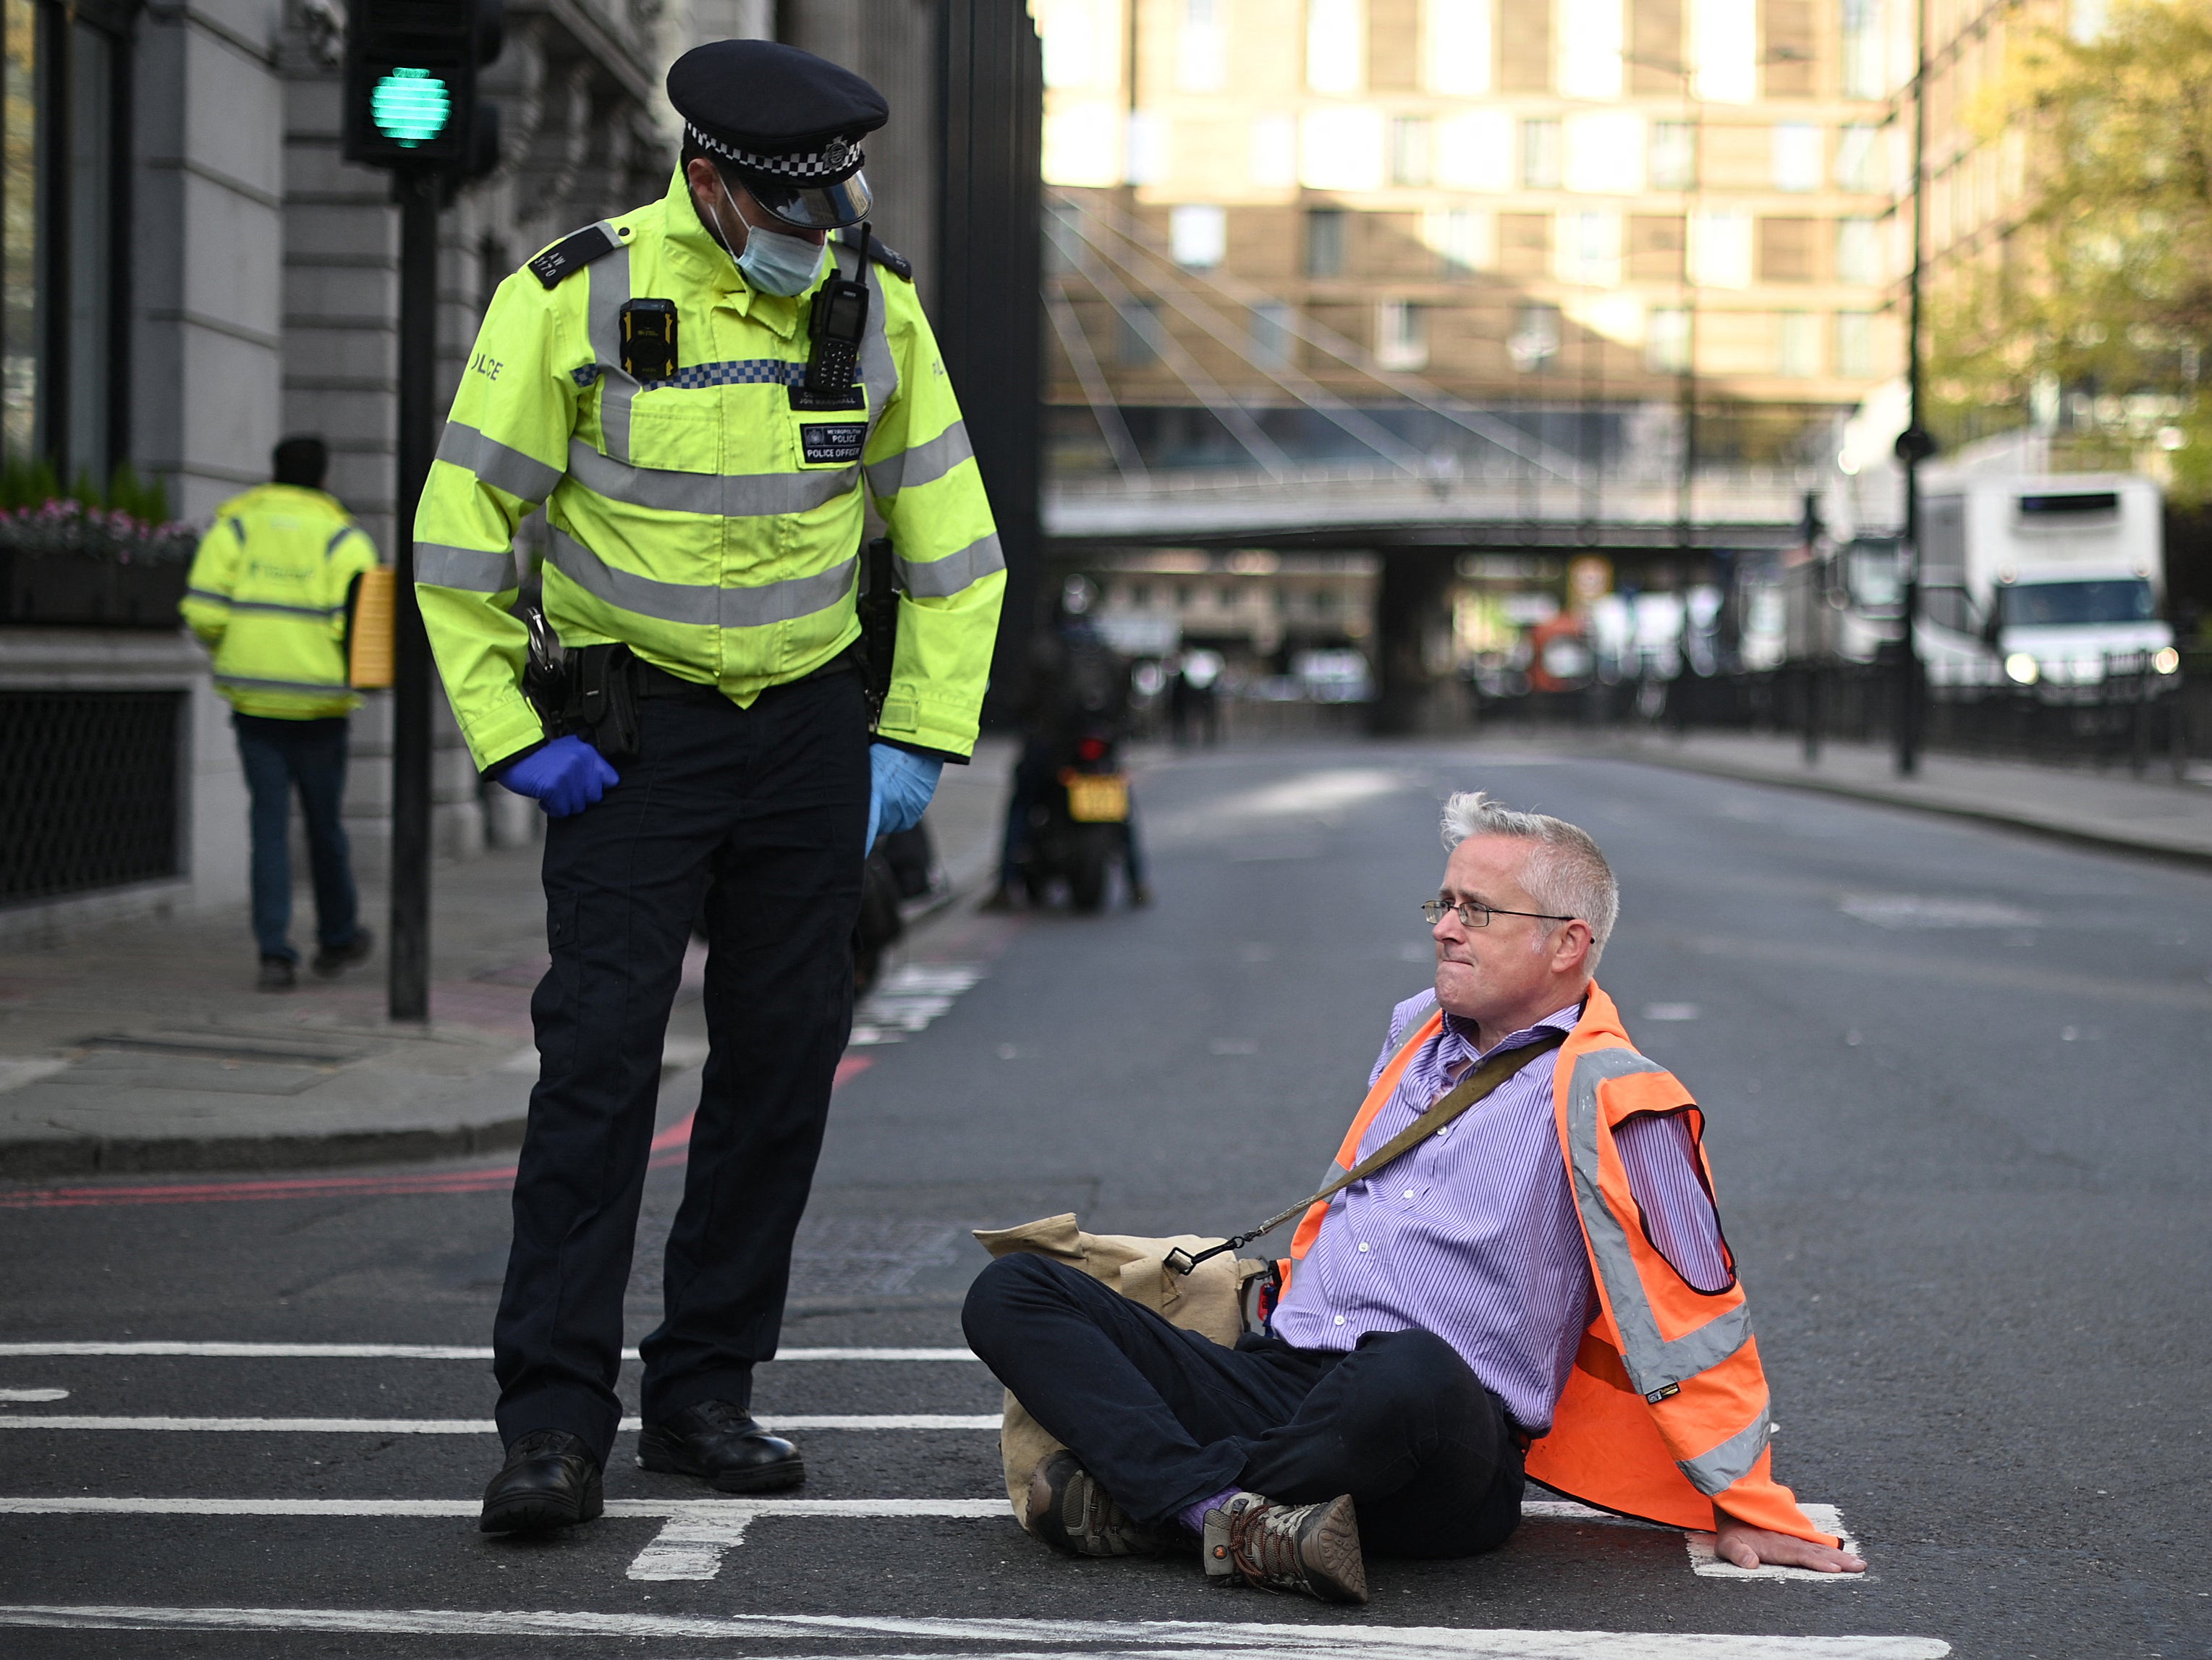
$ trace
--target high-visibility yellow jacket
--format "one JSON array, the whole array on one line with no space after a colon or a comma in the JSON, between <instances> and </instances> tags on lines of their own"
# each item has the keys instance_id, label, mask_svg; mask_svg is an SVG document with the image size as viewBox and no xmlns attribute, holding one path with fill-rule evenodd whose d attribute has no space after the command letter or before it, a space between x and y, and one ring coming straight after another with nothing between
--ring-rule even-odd
<instances>
[{"instance_id":1,"label":"high-visibility yellow jacket","mask_svg":"<svg viewBox=\"0 0 2212 1660\"><path fill-rule=\"evenodd\" d=\"M357 577L380 562L374 545L337 499L318 489L272 483L256 487L223 503L195 554L180 612L212 654L215 686L241 714L276 718L312 719L343 715L362 702L349 688L345 646L349 593Z\"/></svg>"},{"instance_id":2,"label":"high-visibility yellow jacket","mask_svg":"<svg viewBox=\"0 0 2212 1660\"><path fill-rule=\"evenodd\" d=\"M884 738L960 757L972 751L1006 578L986 493L935 341L910 284L871 263L869 321L860 361L865 408L835 412L793 410L789 395L809 356L811 291L793 300L753 290L700 222L680 172L663 200L601 224L616 247L548 287L528 268L507 277L495 295L457 395L415 520L417 596L450 699L480 769L542 740L542 723L520 690L526 630L507 611L519 584L510 547L520 520L542 503L550 532L544 579L545 611L565 646L624 642L644 660L750 705L763 690L823 667L860 636L855 605L866 486L894 543L902 584L896 661L877 731ZM678 308L678 374L642 385L622 368L620 311L632 297L671 300ZM839 270L854 275L856 252L834 248Z\"/></svg>"}]
</instances>

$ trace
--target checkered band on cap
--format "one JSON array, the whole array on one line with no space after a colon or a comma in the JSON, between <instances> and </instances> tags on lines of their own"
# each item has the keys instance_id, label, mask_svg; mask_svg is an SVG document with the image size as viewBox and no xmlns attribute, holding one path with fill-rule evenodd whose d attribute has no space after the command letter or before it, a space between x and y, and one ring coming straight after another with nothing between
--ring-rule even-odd
<instances>
[{"instance_id":1,"label":"checkered band on cap","mask_svg":"<svg viewBox=\"0 0 2212 1660\"><path fill-rule=\"evenodd\" d=\"M841 137L832 137L817 151L805 154L764 155L745 150L708 135L692 122L686 121L686 134L703 149L750 171L799 184L817 181L827 185L841 182L862 165L865 158L857 143Z\"/></svg>"}]
</instances>

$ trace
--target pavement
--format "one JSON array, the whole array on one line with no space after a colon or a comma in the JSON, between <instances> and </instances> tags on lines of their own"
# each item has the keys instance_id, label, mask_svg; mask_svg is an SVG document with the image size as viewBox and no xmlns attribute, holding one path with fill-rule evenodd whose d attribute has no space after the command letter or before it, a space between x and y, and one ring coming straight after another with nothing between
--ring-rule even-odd
<instances>
[{"instance_id":1,"label":"pavement","mask_svg":"<svg viewBox=\"0 0 2212 1660\"><path fill-rule=\"evenodd\" d=\"M2124 769L2080 769L1931 752L1921 754L1914 776L1900 777L1888 747L1826 741L1810 763L1798 737L1743 733L1645 731L1607 738L1594 745L1603 753L1725 777L1779 785L1970 818L2087 844L2212 865L2212 766L2194 763L2179 780L2163 762L2138 777Z\"/></svg>"},{"instance_id":2,"label":"pavement","mask_svg":"<svg viewBox=\"0 0 2212 1660\"><path fill-rule=\"evenodd\" d=\"M964 1660L1355 1654L1370 1660L2176 1660L2212 1653L2199 1497L2212 1477L2201 1383L2212 1358L2212 1134L2202 1108L2212 993L2212 873L1951 818L1538 746L1485 742L1277 745L1150 757L1139 780L1158 903L1091 917L947 909L919 931L878 1042L849 1055L797 1251L781 1354L758 1371L754 1407L805 1446L805 1487L750 1505L635 1468L627 1432L608 1470L606 1519L537 1543L477 1535L475 1499L498 1458L486 1347L508 1236L511 1158L495 1154L290 1177L89 1177L0 1186L0 1647L24 1660L586 1656ZM1023 1536L1006 1511L994 1438L1000 1391L963 1347L957 1305L982 1256L966 1231L1073 1209L1104 1231L1231 1231L1306 1192L1355 1105L1391 1007L1431 972L1416 904L1437 881L1438 798L1474 786L1577 820L1599 836L1624 881L1623 917L1599 972L1642 1049L1679 1074L1703 1104L1719 1204L1775 1395L1777 1475L1860 1541L1870 1573L1823 1581L1717 1572L1695 1535L1620 1521L1533 1490L1510 1544L1472 1561L1374 1560L1364 1608L1206 1587L1191 1561L1067 1561ZM649 1176L624 1331L633 1343L659 1319L660 1251L686 1178L674 1119ZM680 1115L696 1073L682 1069L663 1091ZM444 877L453 903L481 866Z\"/></svg>"},{"instance_id":3,"label":"pavement","mask_svg":"<svg viewBox=\"0 0 2212 1660\"><path fill-rule=\"evenodd\" d=\"M257 964L245 909L80 927L52 940L20 939L0 950L0 1180L132 1172L283 1169L468 1155L520 1145L529 1089L538 1072L528 1003L546 963L536 843L437 865L433 876L431 1019L422 1024L386 1018L385 952L336 981L319 981L302 966L297 990L270 995L252 989ZM1012 745L992 739L967 768L949 768L928 818L943 871L936 893L909 906L911 924L978 890L995 860ZM706 1033L698 1002L705 953L696 946L688 960L664 1060L672 1073L704 1061ZM383 936L387 900L381 888L364 885L362 916ZM304 885L295 897L294 938L311 937L313 903Z\"/></svg>"}]
</instances>

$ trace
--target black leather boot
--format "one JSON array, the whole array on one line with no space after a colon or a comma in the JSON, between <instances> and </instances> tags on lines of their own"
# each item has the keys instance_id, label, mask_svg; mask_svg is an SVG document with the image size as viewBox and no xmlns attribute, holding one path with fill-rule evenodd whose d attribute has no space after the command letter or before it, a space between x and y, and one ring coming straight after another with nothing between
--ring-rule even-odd
<instances>
[{"instance_id":1,"label":"black leather boot","mask_svg":"<svg viewBox=\"0 0 2212 1660\"><path fill-rule=\"evenodd\" d=\"M643 1427L638 1438L638 1462L645 1470L703 1478L717 1490L732 1493L775 1491L799 1485L805 1479L803 1459L792 1442L766 1433L744 1409L726 1402L707 1402L675 1414L661 1423Z\"/></svg>"},{"instance_id":2,"label":"black leather boot","mask_svg":"<svg viewBox=\"0 0 2212 1660\"><path fill-rule=\"evenodd\" d=\"M605 1509L601 1467L581 1438L562 1431L542 1430L526 1433L507 1449L504 1466L486 1488L479 1530L490 1534L551 1530L598 1518Z\"/></svg>"}]
</instances>

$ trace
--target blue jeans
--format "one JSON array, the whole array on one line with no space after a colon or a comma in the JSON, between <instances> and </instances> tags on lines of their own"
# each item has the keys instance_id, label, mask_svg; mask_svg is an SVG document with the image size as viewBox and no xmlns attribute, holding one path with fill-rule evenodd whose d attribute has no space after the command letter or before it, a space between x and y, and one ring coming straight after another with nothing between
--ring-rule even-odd
<instances>
[{"instance_id":1,"label":"blue jeans","mask_svg":"<svg viewBox=\"0 0 2212 1660\"><path fill-rule=\"evenodd\" d=\"M298 956L289 942L292 897L288 840L289 800L295 787L301 801L307 836L316 905L318 941L325 951L339 951L354 943L358 929L356 894L342 813L348 754L349 722L343 718L289 720L234 714L233 720L251 799L251 881L252 925L261 956L296 963Z\"/></svg>"}]
</instances>

